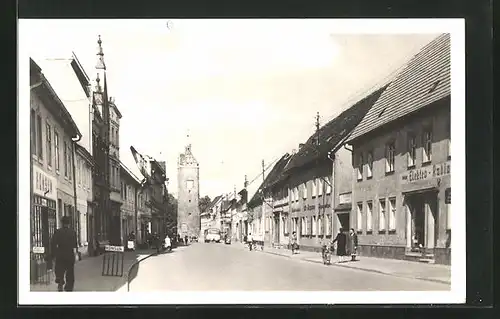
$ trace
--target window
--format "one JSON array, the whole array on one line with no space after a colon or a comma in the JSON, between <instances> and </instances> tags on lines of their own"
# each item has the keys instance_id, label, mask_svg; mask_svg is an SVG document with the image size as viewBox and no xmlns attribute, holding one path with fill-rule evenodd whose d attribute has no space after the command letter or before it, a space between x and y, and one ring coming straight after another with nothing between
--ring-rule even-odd
<instances>
[{"instance_id":1,"label":"window","mask_svg":"<svg viewBox=\"0 0 500 319\"><path fill-rule=\"evenodd\" d=\"M303 186L303 197L305 200L308 196L307 191L307 183L304 183Z\"/></svg>"},{"instance_id":2,"label":"window","mask_svg":"<svg viewBox=\"0 0 500 319\"><path fill-rule=\"evenodd\" d=\"M314 235L314 237L317 233L317 228L318 224L316 216L313 216L312 219L312 235Z\"/></svg>"},{"instance_id":3,"label":"window","mask_svg":"<svg viewBox=\"0 0 500 319\"><path fill-rule=\"evenodd\" d=\"M386 228L386 206L385 199L380 199L379 202L379 231L380 231L384 232Z\"/></svg>"},{"instance_id":4,"label":"window","mask_svg":"<svg viewBox=\"0 0 500 319\"><path fill-rule=\"evenodd\" d=\"M37 153L38 157L40 160L43 159L43 154L42 135L42 123L41 116L39 115L37 115L37 128L36 126L37 132L36 136L37 140Z\"/></svg>"},{"instance_id":5,"label":"window","mask_svg":"<svg viewBox=\"0 0 500 319\"><path fill-rule=\"evenodd\" d=\"M331 225L332 221L332 216L330 215L326 215L326 224L325 234L328 236L332 235L332 229Z\"/></svg>"},{"instance_id":6,"label":"window","mask_svg":"<svg viewBox=\"0 0 500 319\"><path fill-rule=\"evenodd\" d=\"M395 143L393 142L389 142L386 146L386 173L390 173L394 172L395 151Z\"/></svg>"},{"instance_id":7,"label":"window","mask_svg":"<svg viewBox=\"0 0 500 319\"><path fill-rule=\"evenodd\" d=\"M445 197L446 213L447 219L446 217L447 223L446 222L447 227L447 230L451 230L452 223L451 212L451 188L447 188L445 191Z\"/></svg>"},{"instance_id":8,"label":"window","mask_svg":"<svg viewBox=\"0 0 500 319\"><path fill-rule=\"evenodd\" d=\"M115 139L115 133L114 135L115 131L113 127L111 129L111 141L114 145Z\"/></svg>"},{"instance_id":9,"label":"window","mask_svg":"<svg viewBox=\"0 0 500 319\"><path fill-rule=\"evenodd\" d=\"M299 191L297 186L295 189L295 201L298 201L299 199Z\"/></svg>"},{"instance_id":10,"label":"window","mask_svg":"<svg viewBox=\"0 0 500 319\"><path fill-rule=\"evenodd\" d=\"M356 210L357 216L357 232L362 231L362 203L358 203L357 206L357 212Z\"/></svg>"},{"instance_id":11,"label":"window","mask_svg":"<svg viewBox=\"0 0 500 319\"><path fill-rule=\"evenodd\" d=\"M321 196L323 195L324 191L324 183L323 178L319 178L318 181L318 195Z\"/></svg>"},{"instance_id":12,"label":"window","mask_svg":"<svg viewBox=\"0 0 500 319\"><path fill-rule=\"evenodd\" d=\"M312 197L316 197L317 195L317 185L316 180L312 180L311 185L312 183L312 189L311 191Z\"/></svg>"},{"instance_id":13,"label":"window","mask_svg":"<svg viewBox=\"0 0 500 319\"><path fill-rule=\"evenodd\" d=\"M305 235L306 233L307 222L306 221L306 217L302 217L301 220L301 235Z\"/></svg>"},{"instance_id":14,"label":"window","mask_svg":"<svg viewBox=\"0 0 500 319\"><path fill-rule=\"evenodd\" d=\"M67 146L68 148L67 155L68 153L68 160L67 158L68 164L68 177L71 181L72 179L73 170L72 163L72 157L71 146L68 142Z\"/></svg>"},{"instance_id":15,"label":"window","mask_svg":"<svg viewBox=\"0 0 500 319\"><path fill-rule=\"evenodd\" d=\"M46 145L47 161L47 165L50 167L52 167L52 131L51 127L49 123L46 123Z\"/></svg>"},{"instance_id":16,"label":"window","mask_svg":"<svg viewBox=\"0 0 500 319\"><path fill-rule=\"evenodd\" d=\"M68 148L67 143L68 142L64 141L64 150L63 148L64 155L64 173L65 177L68 177Z\"/></svg>"},{"instance_id":17,"label":"window","mask_svg":"<svg viewBox=\"0 0 500 319\"><path fill-rule=\"evenodd\" d=\"M416 163L416 139L415 135L411 134L409 134L408 137L408 149L407 160L408 158L407 164L408 168L414 167Z\"/></svg>"},{"instance_id":18,"label":"window","mask_svg":"<svg viewBox=\"0 0 500 319\"><path fill-rule=\"evenodd\" d=\"M368 179L372 178L373 174L373 151L369 151L367 155L367 179Z\"/></svg>"},{"instance_id":19,"label":"window","mask_svg":"<svg viewBox=\"0 0 500 319\"><path fill-rule=\"evenodd\" d=\"M330 194L332 190L332 185L331 187L332 182L332 178L331 177L327 177L326 179L328 182L326 186L326 194Z\"/></svg>"},{"instance_id":20,"label":"window","mask_svg":"<svg viewBox=\"0 0 500 319\"><path fill-rule=\"evenodd\" d=\"M394 198L390 198L389 201L389 230L391 231L395 231L396 229L396 199Z\"/></svg>"},{"instance_id":21,"label":"window","mask_svg":"<svg viewBox=\"0 0 500 319\"><path fill-rule=\"evenodd\" d=\"M423 138L423 163L427 163L431 162L432 158L432 130L428 129L424 131Z\"/></svg>"},{"instance_id":22,"label":"window","mask_svg":"<svg viewBox=\"0 0 500 319\"><path fill-rule=\"evenodd\" d=\"M318 222L317 220L318 228L318 235L322 236L324 233L324 225L323 221L324 222L322 217L320 217L322 216L318 217Z\"/></svg>"},{"instance_id":23,"label":"window","mask_svg":"<svg viewBox=\"0 0 500 319\"><path fill-rule=\"evenodd\" d=\"M78 185L81 185L80 180L80 160L78 157L76 160L76 181L74 181L78 183Z\"/></svg>"},{"instance_id":24,"label":"window","mask_svg":"<svg viewBox=\"0 0 500 319\"><path fill-rule=\"evenodd\" d=\"M373 229L373 218L372 214L373 210L373 205L371 201L369 202L367 202L367 225L366 227L367 231L371 232Z\"/></svg>"},{"instance_id":25,"label":"window","mask_svg":"<svg viewBox=\"0 0 500 319\"><path fill-rule=\"evenodd\" d=\"M57 172L60 170L60 149L59 140L59 136L58 132L54 130L54 141L55 159L55 168Z\"/></svg>"},{"instance_id":26,"label":"window","mask_svg":"<svg viewBox=\"0 0 500 319\"><path fill-rule=\"evenodd\" d=\"M357 180L359 181L363 179L363 154L359 154L358 158L357 169Z\"/></svg>"},{"instance_id":27,"label":"window","mask_svg":"<svg viewBox=\"0 0 500 319\"><path fill-rule=\"evenodd\" d=\"M36 115L34 110L31 110L31 133L31 145L32 149L31 150L32 154L36 155L37 151L36 144L37 139L36 128Z\"/></svg>"}]
</instances>

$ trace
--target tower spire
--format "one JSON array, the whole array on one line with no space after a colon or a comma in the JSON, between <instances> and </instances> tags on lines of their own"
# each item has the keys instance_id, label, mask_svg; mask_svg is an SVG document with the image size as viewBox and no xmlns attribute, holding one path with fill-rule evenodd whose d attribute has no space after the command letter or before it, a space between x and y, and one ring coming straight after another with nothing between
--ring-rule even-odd
<instances>
[{"instance_id":1,"label":"tower spire","mask_svg":"<svg viewBox=\"0 0 500 319\"><path fill-rule=\"evenodd\" d=\"M97 40L98 45L97 60L96 69L99 69L106 70L106 68L104 60L104 55L102 47L102 42L100 34L98 37L98 42Z\"/></svg>"}]
</instances>

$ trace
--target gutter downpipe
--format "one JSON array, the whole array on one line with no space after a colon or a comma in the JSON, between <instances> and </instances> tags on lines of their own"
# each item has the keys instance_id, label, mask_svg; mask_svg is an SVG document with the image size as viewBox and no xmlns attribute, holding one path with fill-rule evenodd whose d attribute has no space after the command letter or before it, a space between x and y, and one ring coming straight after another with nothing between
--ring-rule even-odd
<instances>
[{"instance_id":1,"label":"gutter downpipe","mask_svg":"<svg viewBox=\"0 0 500 319\"><path fill-rule=\"evenodd\" d=\"M78 219L76 222L78 223L75 226L79 225L80 221L80 217L79 213L77 214L77 190L76 169L75 161L76 151L76 143L80 141L82 139L82 135L81 134L77 134L75 138L72 138L72 160L73 176L73 180L74 202L74 209L75 217L76 215ZM80 229L78 226L77 231L78 241L80 241Z\"/></svg>"}]
</instances>

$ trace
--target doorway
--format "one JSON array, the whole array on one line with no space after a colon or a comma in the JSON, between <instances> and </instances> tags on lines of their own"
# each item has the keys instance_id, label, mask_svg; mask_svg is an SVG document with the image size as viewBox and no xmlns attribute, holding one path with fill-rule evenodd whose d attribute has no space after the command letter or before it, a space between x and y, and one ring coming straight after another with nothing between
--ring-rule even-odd
<instances>
[{"instance_id":1,"label":"doorway","mask_svg":"<svg viewBox=\"0 0 500 319\"><path fill-rule=\"evenodd\" d=\"M279 242L280 236L280 221L279 214L275 214L274 217L274 223L273 232L274 234L273 239L274 243L278 244Z\"/></svg>"},{"instance_id":2,"label":"doorway","mask_svg":"<svg viewBox=\"0 0 500 319\"><path fill-rule=\"evenodd\" d=\"M437 192L425 192L406 195L406 202L409 215L408 222L409 222L408 229L409 239L408 244L412 251L420 252L427 248L433 249L436 245L437 233Z\"/></svg>"},{"instance_id":3,"label":"doorway","mask_svg":"<svg viewBox=\"0 0 500 319\"><path fill-rule=\"evenodd\" d=\"M350 228L349 212L343 212L341 213L337 213L338 223L338 227L335 228L336 232L340 231L340 227L341 228L345 230L349 230ZM335 235L334 233L333 235Z\"/></svg>"}]
</instances>

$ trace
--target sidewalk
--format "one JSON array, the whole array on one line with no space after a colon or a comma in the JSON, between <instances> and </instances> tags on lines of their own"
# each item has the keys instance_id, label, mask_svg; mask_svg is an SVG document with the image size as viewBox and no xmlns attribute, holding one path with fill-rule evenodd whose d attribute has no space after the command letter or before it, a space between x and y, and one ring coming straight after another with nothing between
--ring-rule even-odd
<instances>
[{"instance_id":1,"label":"sidewalk","mask_svg":"<svg viewBox=\"0 0 500 319\"><path fill-rule=\"evenodd\" d=\"M334 266L354 269L384 274L399 277L437 282L451 285L451 267L446 265L430 264L401 260L358 256L356 261L351 261L340 263L337 262L337 256L332 255L332 264L329 266ZM321 255L317 252L302 251L298 254L292 255L290 250L273 248L265 246L263 250L257 249L258 252L272 254L294 259L323 264ZM238 243L232 247L248 250L248 246Z\"/></svg>"},{"instance_id":2,"label":"sidewalk","mask_svg":"<svg viewBox=\"0 0 500 319\"><path fill-rule=\"evenodd\" d=\"M127 272L130 267L135 261L143 259L156 252L156 250L138 250L136 251L128 251L124 253L124 257L123 266L124 272L122 277L110 276L102 276L102 263L103 255L94 257L85 257L80 261L75 264L75 281L74 292L96 291L107 292L115 291L125 283L127 279ZM50 280L50 284L46 285L42 284L30 284L30 291L42 292L53 291L57 291L57 286L55 283L53 273Z\"/></svg>"}]
</instances>

